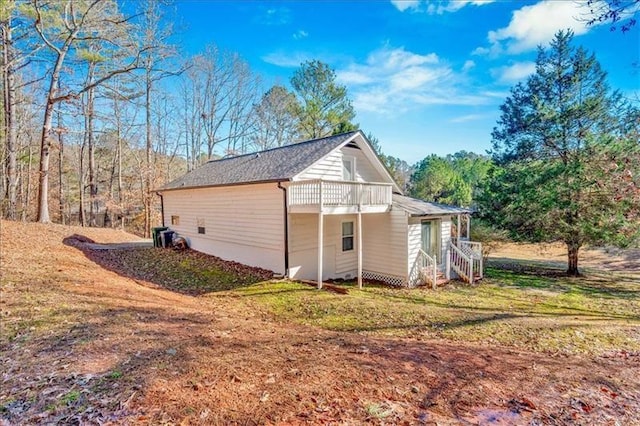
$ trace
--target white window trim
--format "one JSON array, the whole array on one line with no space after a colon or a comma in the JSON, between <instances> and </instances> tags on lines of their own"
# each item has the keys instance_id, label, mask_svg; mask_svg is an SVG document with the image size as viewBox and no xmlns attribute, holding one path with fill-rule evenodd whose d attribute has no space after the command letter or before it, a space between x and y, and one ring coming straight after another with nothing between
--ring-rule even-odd
<instances>
[{"instance_id":1,"label":"white window trim","mask_svg":"<svg viewBox=\"0 0 640 426\"><path fill-rule=\"evenodd\" d=\"M352 179L351 181L355 181L357 180L356 173L356 158L353 156L347 155L343 155L341 164L342 168L342 179L346 181L345 176L345 172L344 163L345 161L351 163L351 167Z\"/></svg>"},{"instance_id":2,"label":"white window trim","mask_svg":"<svg viewBox=\"0 0 640 426\"><path fill-rule=\"evenodd\" d=\"M341 223L340 228L341 250L343 253L350 252L354 251L356 248L356 235L355 220L342 220ZM352 234L350 235L344 235L343 230L343 224L345 223L351 223L352 230ZM344 238L350 238L348 237L352 238L352 248L348 250L344 250Z\"/></svg>"}]
</instances>

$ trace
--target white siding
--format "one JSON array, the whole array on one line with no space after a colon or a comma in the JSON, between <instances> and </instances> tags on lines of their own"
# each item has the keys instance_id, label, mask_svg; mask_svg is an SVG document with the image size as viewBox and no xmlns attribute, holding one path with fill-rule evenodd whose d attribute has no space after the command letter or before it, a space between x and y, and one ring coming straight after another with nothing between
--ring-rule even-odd
<instances>
[{"instance_id":1,"label":"white siding","mask_svg":"<svg viewBox=\"0 0 640 426\"><path fill-rule=\"evenodd\" d=\"M306 279L313 280L317 279L318 214L290 214L289 219L289 265L291 278ZM340 278L352 278L356 276L357 268L357 245L352 251L342 252L342 221L354 221L354 233L356 232L356 215L323 215L323 279ZM354 244L357 244L357 235L354 234Z\"/></svg>"},{"instance_id":2,"label":"white siding","mask_svg":"<svg viewBox=\"0 0 640 426\"><path fill-rule=\"evenodd\" d=\"M442 258L444 263L444 258L448 245L451 240L451 223L452 225L451 217L443 217L441 220L441 242Z\"/></svg>"},{"instance_id":3,"label":"white siding","mask_svg":"<svg viewBox=\"0 0 640 426\"><path fill-rule=\"evenodd\" d=\"M342 155L355 158L355 164L356 180L362 182L384 182L385 180L373 166L362 150L345 146L341 149Z\"/></svg>"},{"instance_id":4,"label":"white siding","mask_svg":"<svg viewBox=\"0 0 640 426\"><path fill-rule=\"evenodd\" d=\"M339 150L335 150L330 153L296 178L299 180L322 179L329 180L342 180L342 152Z\"/></svg>"},{"instance_id":5,"label":"white siding","mask_svg":"<svg viewBox=\"0 0 640 426\"><path fill-rule=\"evenodd\" d=\"M416 266L416 262L419 250L421 247L421 221L414 218L410 218L408 226L408 259L407 268L409 275Z\"/></svg>"},{"instance_id":6,"label":"white siding","mask_svg":"<svg viewBox=\"0 0 640 426\"><path fill-rule=\"evenodd\" d=\"M318 179L333 180L343 180L342 160L344 156L355 158L355 172L357 181L366 182L384 182L386 181L374 167L364 153L360 149L344 147L339 150L333 151L310 168L297 177L296 180Z\"/></svg>"},{"instance_id":7,"label":"white siding","mask_svg":"<svg viewBox=\"0 0 640 426\"><path fill-rule=\"evenodd\" d=\"M386 213L362 215L363 219L363 269L367 271L404 278L407 278L407 215L402 209L393 208L390 212Z\"/></svg>"},{"instance_id":8,"label":"white siding","mask_svg":"<svg viewBox=\"0 0 640 426\"><path fill-rule=\"evenodd\" d=\"M282 191L274 184L243 185L237 186L167 191L163 193L165 224L188 239L191 247L196 250L245 264L264 268L284 274L284 211ZM204 220L205 234L198 234L198 219ZM179 225L171 225L171 215L179 216Z\"/></svg>"}]
</instances>

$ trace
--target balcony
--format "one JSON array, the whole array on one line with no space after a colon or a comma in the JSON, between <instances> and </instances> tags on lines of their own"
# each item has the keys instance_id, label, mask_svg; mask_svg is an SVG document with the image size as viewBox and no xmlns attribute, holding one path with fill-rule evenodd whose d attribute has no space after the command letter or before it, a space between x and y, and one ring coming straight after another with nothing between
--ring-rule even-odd
<instances>
[{"instance_id":1,"label":"balcony","mask_svg":"<svg viewBox=\"0 0 640 426\"><path fill-rule=\"evenodd\" d=\"M322 212L326 214L372 213L388 212L392 202L392 185L387 183L372 183L345 181L313 180L306 180L288 183L288 213L317 213Z\"/></svg>"}]
</instances>

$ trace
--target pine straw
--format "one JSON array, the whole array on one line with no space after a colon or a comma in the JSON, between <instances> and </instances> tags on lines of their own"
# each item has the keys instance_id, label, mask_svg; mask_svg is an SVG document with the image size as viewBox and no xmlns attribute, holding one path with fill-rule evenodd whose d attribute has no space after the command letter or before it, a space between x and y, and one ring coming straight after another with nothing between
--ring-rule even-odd
<instances>
[{"instance_id":1,"label":"pine straw","mask_svg":"<svg viewBox=\"0 0 640 426\"><path fill-rule=\"evenodd\" d=\"M64 239L77 234L101 243L132 241L136 237L116 231L1 222L2 300L0 418L9 424L101 423L122 424L380 424L457 424L464 421L475 423L496 419L521 424L537 421L549 424L605 424L616 420L622 424L640 424L639 354L615 352L606 357L553 357L516 350L433 339L390 338L335 332L280 322L233 291L195 296L165 289L160 279L142 280L117 268L95 262L76 247L62 243Z\"/></svg>"}]
</instances>

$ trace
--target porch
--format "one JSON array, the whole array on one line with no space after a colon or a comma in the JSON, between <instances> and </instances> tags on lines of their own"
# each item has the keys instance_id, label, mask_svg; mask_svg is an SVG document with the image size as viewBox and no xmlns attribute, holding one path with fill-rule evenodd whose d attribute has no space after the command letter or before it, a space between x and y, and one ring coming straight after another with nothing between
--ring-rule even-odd
<instances>
[{"instance_id":1,"label":"porch","mask_svg":"<svg viewBox=\"0 0 640 426\"><path fill-rule=\"evenodd\" d=\"M409 286L430 285L433 289L454 279L458 279L471 284L483 278L484 269L481 243L470 241L470 226L471 212L465 211L454 215L442 216L416 214L409 219L410 247L410 259ZM416 247L412 255L411 246Z\"/></svg>"},{"instance_id":2,"label":"porch","mask_svg":"<svg viewBox=\"0 0 640 426\"><path fill-rule=\"evenodd\" d=\"M452 239L448 244L444 252L444 262L438 262L436 257L427 253L422 249L419 250L412 273L410 277L410 282L421 284L430 284L433 289L436 289L438 285L448 282L453 278L457 278L465 282L472 284L484 278L484 269L481 243L459 239Z\"/></svg>"}]
</instances>

